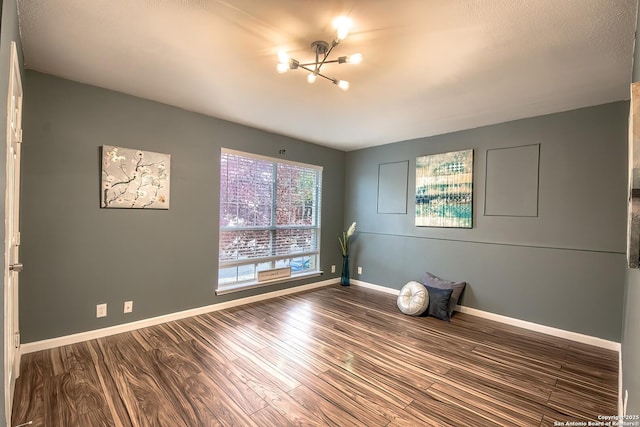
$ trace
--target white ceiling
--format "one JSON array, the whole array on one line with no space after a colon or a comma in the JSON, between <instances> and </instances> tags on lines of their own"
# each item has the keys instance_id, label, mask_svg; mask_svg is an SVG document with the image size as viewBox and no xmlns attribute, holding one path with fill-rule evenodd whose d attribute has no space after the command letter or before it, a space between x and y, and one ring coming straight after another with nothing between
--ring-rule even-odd
<instances>
[{"instance_id":1,"label":"white ceiling","mask_svg":"<svg viewBox=\"0 0 640 427\"><path fill-rule=\"evenodd\" d=\"M17 0L26 68L184 108L189 110L347 151L366 147L626 99L631 79L637 0L227 0ZM353 19L352 33L333 51L338 55L360 52L364 58L363 64L328 64L322 69L327 75L350 81L351 89L345 92L323 79L310 86L303 71L276 73L277 53L282 48L303 62L312 59L311 41L332 40L335 34L331 21L341 13Z\"/></svg>"}]
</instances>

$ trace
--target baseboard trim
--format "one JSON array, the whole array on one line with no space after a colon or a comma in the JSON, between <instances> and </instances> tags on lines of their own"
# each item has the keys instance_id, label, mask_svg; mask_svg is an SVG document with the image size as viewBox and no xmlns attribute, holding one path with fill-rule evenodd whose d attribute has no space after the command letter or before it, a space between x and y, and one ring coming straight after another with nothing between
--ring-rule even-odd
<instances>
[{"instance_id":1,"label":"baseboard trim","mask_svg":"<svg viewBox=\"0 0 640 427\"><path fill-rule=\"evenodd\" d=\"M326 280L257 295L228 301L220 303L183 311L113 326L70 335L28 343L22 344L20 351L21 355L62 346L132 331L142 328L152 326L186 318L265 300L315 289L328 286L339 283L339 278Z\"/></svg>"},{"instance_id":2,"label":"baseboard trim","mask_svg":"<svg viewBox=\"0 0 640 427\"><path fill-rule=\"evenodd\" d=\"M488 312L464 306L457 306L455 310L479 317L519 327L533 331L590 345L619 352L621 348L621 344L617 342L607 340L600 338L578 333L557 328L509 317Z\"/></svg>"},{"instance_id":3,"label":"baseboard trim","mask_svg":"<svg viewBox=\"0 0 640 427\"><path fill-rule=\"evenodd\" d=\"M621 344L613 341L552 327L497 314L464 306L457 305L455 310L464 313L510 325L533 331L590 345L620 352L621 350ZM379 291L396 295L400 294L398 290L357 280L351 280L352 284Z\"/></svg>"},{"instance_id":4,"label":"baseboard trim","mask_svg":"<svg viewBox=\"0 0 640 427\"><path fill-rule=\"evenodd\" d=\"M355 280L351 279L350 283L355 285L358 286L363 287L381 292L390 294L394 295L398 295L400 290L391 288L385 286L377 285L371 283L365 282L359 280Z\"/></svg>"}]
</instances>

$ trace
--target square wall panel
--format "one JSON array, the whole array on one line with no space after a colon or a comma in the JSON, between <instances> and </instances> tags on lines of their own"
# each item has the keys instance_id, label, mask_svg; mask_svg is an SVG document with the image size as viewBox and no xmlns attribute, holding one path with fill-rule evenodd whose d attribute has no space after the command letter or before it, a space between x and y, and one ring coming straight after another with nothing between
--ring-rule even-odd
<instances>
[{"instance_id":1,"label":"square wall panel","mask_svg":"<svg viewBox=\"0 0 640 427\"><path fill-rule=\"evenodd\" d=\"M383 164L379 164L378 190L378 198L377 211L381 214L407 214L408 169L408 161L397 162Z\"/></svg>"},{"instance_id":2,"label":"square wall panel","mask_svg":"<svg viewBox=\"0 0 640 427\"><path fill-rule=\"evenodd\" d=\"M538 217L539 164L540 144L487 150L486 161L485 205L484 216L493 216Z\"/></svg>"}]
</instances>

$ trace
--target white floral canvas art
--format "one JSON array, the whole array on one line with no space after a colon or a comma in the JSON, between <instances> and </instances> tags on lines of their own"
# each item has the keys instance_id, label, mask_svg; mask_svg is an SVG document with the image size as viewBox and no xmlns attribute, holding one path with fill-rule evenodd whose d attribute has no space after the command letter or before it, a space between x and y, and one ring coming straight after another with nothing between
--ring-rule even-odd
<instances>
[{"instance_id":1,"label":"white floral canvas art","mask_svg":"<svg viewBox=\"0 0 640 427\"><path fill-rule=\"evenodd\" d=\"M126 208L169 209L170 195L170 155L140 150L104 145L102 149L102 169L101 208Z\"/></svg>"}]
</instances>

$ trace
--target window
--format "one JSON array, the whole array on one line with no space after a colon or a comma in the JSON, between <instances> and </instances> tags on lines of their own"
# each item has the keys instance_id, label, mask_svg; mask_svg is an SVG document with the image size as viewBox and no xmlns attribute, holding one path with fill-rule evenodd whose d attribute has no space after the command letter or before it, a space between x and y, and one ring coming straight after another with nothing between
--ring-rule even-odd
<instances>
[{"instance_id":1,"label":"window","mask_svg":"<svg viewBox=\"0 0 640 427\"><path fill-rule=\"evenodd\" d=\"M319 272L320 234L320 212L322 167L291 162L234 151L222 148L221 155L219 263L218 287L217 294L264 284L259 279L258 272L290 267L291 277L308 275Z\"/></svg>"}]
</instances>

